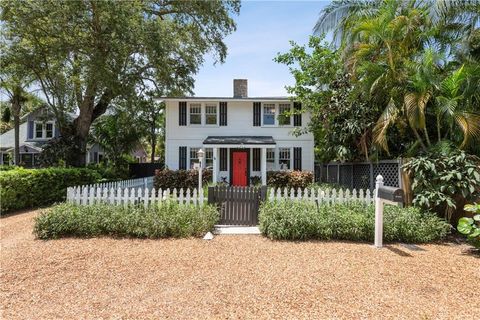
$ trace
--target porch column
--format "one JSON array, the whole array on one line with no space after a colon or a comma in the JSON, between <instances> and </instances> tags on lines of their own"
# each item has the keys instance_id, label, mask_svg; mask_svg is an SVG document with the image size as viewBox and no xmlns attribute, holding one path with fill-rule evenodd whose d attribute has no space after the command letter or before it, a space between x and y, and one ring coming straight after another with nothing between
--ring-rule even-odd
<instances>
[{"instance_id":1,"label":"porch column","mask_svg":"<svg viewBox=\"0 0 480 320\"><path fill-rule=\"evenodd\" d=\"M213 184L216 184L218 182L217 178L218 170L217 162L218 154L218 149L219 148L215 147L213 149L213 173L212 180Z\"/></svg>"},{"instance_id":2,"label":"porch column","mask_svg":"<svg viewBox=\"0 0 480 320\"><path fill-rule=\"evenodd\" d=\"M261 173L262 185L267 185L267 181L266 164L266 154L267 156L266 149L267 151L266 147L262 147L261 150Z\"/></svg>"}]
</instances>

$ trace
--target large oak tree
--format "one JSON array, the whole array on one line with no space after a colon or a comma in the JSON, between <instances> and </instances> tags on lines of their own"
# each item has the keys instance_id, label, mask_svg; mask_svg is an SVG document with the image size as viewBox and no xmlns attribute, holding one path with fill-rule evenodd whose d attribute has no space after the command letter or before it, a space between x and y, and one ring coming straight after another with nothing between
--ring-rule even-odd
<instances>
[{"instance_id":1,"label":"large oak tree","mask_svg":"<svg viewBox=\"0 0 480 320\"><path fill-rule=\"evenodd\" d=\"M57 118L61 134L75 142L76 155L71 165L84 166L87 139L92 123L105 112L116 99L135 94L137 86L146 84L162 91L189 92L193 86L193 76L203 62L205 53L213 53L217 62L224 62L227 51L223 38L236 29L232 16L239 13L240 1L175 1L161 0L105 1L86 0L68 1L46 0L42 1L26 0L4 0L0 5L2 13L2 41L5 48L2 55L6 55L25 65L31 70L43 92L48 104ZM73 111L79 115L71 123L67 115Z\"/></svg>"}]
</instances>

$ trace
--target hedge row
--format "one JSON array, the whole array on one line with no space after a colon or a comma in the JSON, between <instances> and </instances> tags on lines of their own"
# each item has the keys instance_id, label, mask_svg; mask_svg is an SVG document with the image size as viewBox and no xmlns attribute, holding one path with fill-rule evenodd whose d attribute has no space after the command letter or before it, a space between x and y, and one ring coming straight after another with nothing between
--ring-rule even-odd
<instances>
[{"instance_id":1,"label":"hedge row","mask_svg":"<svg viewBox=\"0 0 480 320\"><path fill-rule=\"evenodd\" d=\"M317 207L316 203L288 200L268 201L262 205L259 218L260 224L260 229L264 235L272 239L299 240L317 239L322 240L328 240L373 241L374 235L374 223L375 217L374 206L357 203L339 204L330 205L322 204ZM389 242L396 241L412 243L418 243L429 242L442 239L449 232L449 225L442 219L431 213L422 212L419 208L413 207L403 208L395 206L385 206L384 217L384 239Z\"/></svg>"},{"instance_id":2,"label":"hedge row","mask_svg":"<svg viewBox=\"0 0 480 320\"><path fill-rule=\"evenodd\" d=\"M87 169L77 168L60 168L32 169L14 168L16 169L5 171L0 171L0 183L1 213L5 213L9 211L27 208L45 206L65 200L67 187L72 186L90 184L97 182L101 177L96 171Z\"/></svg>"},{"instance_id":3,"label":"hedge row","mask_svg":"<svg viewBox=\"0 0 480 320\"><path fill-rule=\"evenodd\" d=\"M314 176L312 172L306 171L268 171L267 174L267 184L269 187L280 188L292 188L296 189L299 188L303 189L306 188L314 182Z\"/></svg>"},{"instance_id":4,"label":"hedge row","mask_svg":"<svg viewBox=\"0 0 480 320\"><path fill-rule=\"evenodd\" d=\"M165 169L163 170L158 170L155 172L154 185L156 189L160 189L160 188L164 190L168 188L172 189L176 188L178 189L182 188L185 189L189 188L191 189L198 188L198 170L173 170ZM212 170L203 170L202 175L203 184L206 185L212 181Z\"/></svg>"},{"instance_id":5,"label":"hedge row","mask_svg":"<svg viewBox=\"0 0 480 320\"><path fill-rule=\"evenodd\" d=\"M84 237L109 236L118 237L156 238L202 236L213 228L219 217L216 207L211 205L199 207L192 205L181 205L175 202L170 202L157 206L153 206L146 208L142 206L131 206L127 207L104 204L99 204L84 206L69 203L57 205L45 211L35 219L34 233L38 239L52 239L71 236Z\"/></svg>"}]
</instances>

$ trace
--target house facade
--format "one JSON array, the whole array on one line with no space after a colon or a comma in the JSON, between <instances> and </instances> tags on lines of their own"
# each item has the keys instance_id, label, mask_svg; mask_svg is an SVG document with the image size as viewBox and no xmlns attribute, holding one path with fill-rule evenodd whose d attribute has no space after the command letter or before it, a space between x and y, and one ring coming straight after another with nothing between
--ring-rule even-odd
<instances>
[{"instance_id":1,"label":"house facade","mask_svg":"<svg viewBox=\"0 0 480 320\"><path fill-rule=\"evenodd\" d=\"M248 97L248 83L246 79L234 79L234 97L186 97L165 99L166 109L165 164L170 170L191 169L198 160L197 152L201 149L205 152L204 166L213 170L213 182L226 182L231 185L242 186L248 185L256 180L265 185L267 171L292 170L314 171L314 139L311 132L296 136L292 132L304 129L310 121L310 113L301 111L301 105L285 97Z\"/></svg>"},{"instance_id":2,"label":"house facade","mask_svg":"<svg viewBox=\"0 0 480 320\"><path fill-rule=\"evenodd\" d=\"M20 162L24 167L31 168L39 166L39 156L43 150L43 145L50 140L60 136L60 132L52 114L45 108L41 108L22 117L19 131L20 145ZM14 128L0 135L0 165L4 165L13 164L13 158L15 141L14 134ZM104 157L104 152L99 144L92 144L88 146L86 157L87 163L101 163ZM145 162L147 157L146 151L142 148L131 153L137 162ZM75 116L71 115L72 119Z\"/></svg>"}]
</instances>

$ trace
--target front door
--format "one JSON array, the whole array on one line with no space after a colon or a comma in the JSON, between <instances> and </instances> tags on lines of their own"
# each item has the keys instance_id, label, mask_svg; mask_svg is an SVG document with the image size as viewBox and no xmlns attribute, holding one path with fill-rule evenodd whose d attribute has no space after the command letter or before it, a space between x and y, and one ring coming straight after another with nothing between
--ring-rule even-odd
<instances>
[{"instance_id":1,"label":"front door","mask_svg":"<svg viewBox=\"0 0 480 320\"><path fill-rule=\"evenodd\" d=\"M248 186L248 153L245 151L232 151L232 161L233 165L232 176L232 186Z\"/></svg>"}]
</instances>

